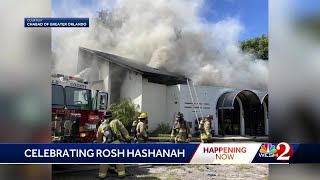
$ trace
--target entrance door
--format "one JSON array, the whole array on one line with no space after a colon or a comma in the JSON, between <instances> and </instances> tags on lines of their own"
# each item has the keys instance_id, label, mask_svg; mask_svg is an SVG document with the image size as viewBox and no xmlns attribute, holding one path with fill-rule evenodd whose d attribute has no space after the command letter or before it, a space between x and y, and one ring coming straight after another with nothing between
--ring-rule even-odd
<instances>
[{"instance_id":1,"label":"entrance door","mask_svg":"<svg viewBox=\"0 0 320 180\"><path fill-rule=\"evenodd\" d=\"M256 135L259 136L265 135L265 113L263 107L263 105L261 105L261 107L259 111L258 112L257 124L256 129L257 127L256 131Z\"/></svg>"},{"instance_id":2,"label":"entrance door","mask_svg":"<svg viewBox=\"0 0 320 180\"><path fill-rule=\"evenodd\" d=\"M241 128L240 123L240 110L239 103L236 101L234 105L234 109L220 109L218 112L218 119L219 131L218 133L222 135L240 135Z\"/></svg>"},{"instance_id":3,"label":"entrance door","mask_svg":"<svg viewBox=\"0 0 320 180\"><path fill-rule=\"evenodd\" d=\"M252 125L253 119L252 121L253 116L253 112L249 109L244 109L245 126L245 134L248 135L252 135Z\"/></svg>"},{"instance_id":4,"label":"entrance door","mask_svg":"<svg viewBox=\"0 0 320 180\"><path fill-rule=\"evenodd\" d=\"M245 116L245 134L247 135L254 136L258 135L258 132L262 132L263 129L264 131L264 126L263 119L260 118L260 111L258 108L250 107L244 110ZM262 121L262 125L261 123Z\"/></svg>"}]
</instances>

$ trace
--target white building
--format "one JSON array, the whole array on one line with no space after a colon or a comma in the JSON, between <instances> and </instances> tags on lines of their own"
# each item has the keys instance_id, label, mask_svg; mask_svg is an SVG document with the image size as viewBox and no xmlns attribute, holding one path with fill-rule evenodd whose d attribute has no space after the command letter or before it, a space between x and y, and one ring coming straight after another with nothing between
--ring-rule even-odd
<instances>
[{"instance_id":1,"label":"white building","mask_svg":"<svg viewBox=\"0 0 320 180\"><path fill-rule=\"evenodd\" d=\"M80 47L79 49L78 70L79 72L88 67L92 68L89 81L93 84L93 89L106 90L109 94L109 103L113 103L125 98L130 98L134 103L140 105L140 112L147 112L149 116L149 127L150 131L154 130L160 122L168 123L169 125L173 124L176 112L182 112L195 133L197 129L197 120L196 116L200 117L210 115L214 115L213 127L216 135L268 135L268 120L267 116L268 108L268 96L267 92L250 90L246 89L242 90L229 88L205 86L187 86L188 78L162 70L152 68L129 59L102 52Z\"/></svg>"}]
</instances>

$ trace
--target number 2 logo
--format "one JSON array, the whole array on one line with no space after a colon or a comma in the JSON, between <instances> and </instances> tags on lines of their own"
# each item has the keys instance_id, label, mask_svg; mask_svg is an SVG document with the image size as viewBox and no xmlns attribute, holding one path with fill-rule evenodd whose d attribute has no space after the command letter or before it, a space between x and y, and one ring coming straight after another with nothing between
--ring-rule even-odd
<instances>
[{"instance_id":1,"label":"number 2 logo","mask_svg":"<svg viewBox=\"0 0 320 180\"><path fill-rule=\"evenodd\" d=\"M293 150L292 146L287 143L283 142L282 142L278 144L277 145L276 147L278 155L277 160L286 161L287 161L291 158L293 154Z\"/></svg>"}]
</instances>

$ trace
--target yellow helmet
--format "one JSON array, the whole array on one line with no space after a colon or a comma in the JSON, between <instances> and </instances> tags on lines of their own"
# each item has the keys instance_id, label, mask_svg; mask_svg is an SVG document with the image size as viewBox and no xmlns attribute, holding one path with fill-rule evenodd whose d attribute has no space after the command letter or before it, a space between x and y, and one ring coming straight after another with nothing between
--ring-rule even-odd
<instances>
[{"instance_id":1,"label":"yellow helmet","mask_svg":"<svg viewBox=\"0 0 320 180\"><path fill-rule=\"evenodd\" d=\"M147 113L141 113L139 117L137 118L142 119L148 118L148 117Z\"/></svg>"}]
</instances>

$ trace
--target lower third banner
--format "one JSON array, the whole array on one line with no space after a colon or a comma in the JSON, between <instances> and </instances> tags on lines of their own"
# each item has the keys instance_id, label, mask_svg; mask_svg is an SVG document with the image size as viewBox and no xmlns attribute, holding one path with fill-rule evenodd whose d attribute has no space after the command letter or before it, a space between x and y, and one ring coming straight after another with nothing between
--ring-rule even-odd
<instances>
[{"instance_id":1,"label":"lower third banner","mask_svg":"<svg viewBox=\"0 0 320 180\"><path fill-rule=\"evenodd\" d=\"M24 21L24 26L27 27L46 27L50 28L61 27L74 27L72 28L79 27L89 27L89 18L25 18Z\"/></svg>"},{"instance_id":2,"label":"lower third banner","mask_svg":"<svg viewBox=\"0 0 320 180\"><path fill-rule=\"evenodd\" d=\"M0 163L3 164L99 164L103 163L118 164L133 164L137 163L156 164L234 164L242 164L259 163L276 164L280 163L284 164L295 163L320 163L320 157L318 153L320 150L320 144L290 144L284 142L276 144L264 143L223 143L201 144L77 144L60 144L56 143L48 144L0 144Z\"/></svg>"}]
</instances>

